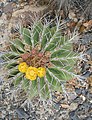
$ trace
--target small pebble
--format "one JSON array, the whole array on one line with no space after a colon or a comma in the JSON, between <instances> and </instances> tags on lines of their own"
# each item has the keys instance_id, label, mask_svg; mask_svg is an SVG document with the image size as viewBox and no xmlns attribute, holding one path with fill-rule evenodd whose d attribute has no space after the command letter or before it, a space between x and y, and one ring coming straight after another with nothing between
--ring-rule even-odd
<instances>
[{"instance_id":1,"label":"small pebble","mask_svg":"<svg viewBox=\"0 0 92 120\"><path fill-rule=\"evenodd\" d=\"M0 18L2 15L2 11L0 11Z\"/></svg>"},{"instance_id":2,"label":"small pebble","mask_svg":"<svg viewBox=\"0 0 92 120\"><path fill-rule=\"evenodd\" d=\"M19 1L17 0L7 0L7 2L15 2L15 3Z\"/></svg>"},{"instance_id":3,"label":"small pebble","mask_svg":"<svg viewBox=\"0 0 92 120\"><path fill-rule=\"evenodd\" d=\"M80 96L83 100L84 102L86 99L86 97L82 95Z\"/></svg>"},{"instance_id":4,"label":"small pebble","mask_svg":"<svg viewBox=\"0 0 92 120\"><path fill-rule=\"evenodd\" d=\"M2 2L0 2L0 7L3 7L4 5L4 3Z\"/></svg>"},{"instance_id":5,"label":"small pebble","mask_svg":"<svg viewBox=\"0 0 92 120\"><path fill-rule=\"evenodd\" d=\"M61 104L61 107L66 109L70 107L69 105L65 104Z\"/></svg>"},{"instance_id":6,"label":"small pebble","mask_svg":"<svg viewBox=\"0 0 92 120\"><path fill-rule=\"evenodd\" d=\"M75 88L75 91L79 96L82 92L83 91L79 88Z\"/></svg>"},{"instance_id":7,"label":"small pebble","mask_svg":"<svg viewBox=\"0 0 92 120\"><path fill-rule=\"evenodd\" d=\"M72 92L74 93L68 93L68 99L69 101L73 100L77 98L77 96L76 92Z\"/></svg>"},{"instance_id":8,"label":"small pebble","mask_svg":"<svg viewBox=\"0 0 92 120\"><path fill-rule=\"evenodd\" d=\"M76 18L76 14L72 11L70 11L68 17L70 18L68 19L72 19Z\"/></svg>"},{"instance_id":9,"label":"small pebble","mask_svg":"<svg viewBox=\"0 0 92 120\"><path fill-rule=\"evenodd\" d=\"M72 111L76 110L78 106L78 104L76 103L71 103L69 109Z\"/></svg>"},{"instance_id":10,"label":"small pebble","mask_svg":"<svg viewBox=\"0 0 92 120\"><path fill-rule=\"evenodd\" d=\"M77 112L73 111L69 113L70 119L71 120L79 120L78 116L75 114Z\"/></svg>"},{"instance_id":11,"label":"small pebble","mask_svg":"<svg viewBox=\"0 0 92 120\"><path fill-rule=\"evenodd\" d=\"M88 91L88 90L84 88L83 90L82 88L82 95L85 95L83 96L87 95Z\"/></svg>"},{"instance_id":12,"label":"small pebble","mask_svg":"<svg viewBox=\"0 0 92 120\"><path fill-rule=\"evenodd\" d=\"M92 119L91 115L90 117L86 117L85 120L92 120Z\"/></svg>"},{"instance_id":13,"label":"small pebble","mask_svg":"<svg viewBox=\"0 0 92 120\"><path fill-rule=\"evenodd\" d=\"M92 100L90 100L90 103L92 103Z\"/></svg>"},{"instance_id":14,"label":"small pebble","mask_svg":"<svg viewBox=\"0 0 92 120\"><path fill-rule=\"evenodd\" d=\"M5 14L12 13L13 12L13 8L12 3L7 4L4 8L4 12Z\"/></svg>"}]
</instances>

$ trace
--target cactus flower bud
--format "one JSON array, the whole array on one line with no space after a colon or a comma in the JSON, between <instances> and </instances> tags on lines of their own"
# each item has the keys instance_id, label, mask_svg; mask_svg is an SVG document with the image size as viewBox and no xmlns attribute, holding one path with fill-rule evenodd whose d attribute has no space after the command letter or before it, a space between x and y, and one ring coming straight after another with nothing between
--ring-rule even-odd
<instances>
[{"instance_id":1,"label":"cactus flower bud","mask_svg":"<svg viewBox=\"0 0 92 120\"><path fill-rule=\"evenodd\" d=\"M52 54L48 51L46 51L45 54L46 57L50 57L51 55Z\"/></svg>"},{"instance_id":2,"label":"cactus flower bud","mask_svg":"<svg viewBox=\"0 0 92 120\"><path fill-rule=\"evenodd\" d=\"M36 49L32 49L31 54L31 55L35 55L37 52L37 50Z\"/></svg>"},{"instance_id":3,"label":"cactus flower bud","mask_svg":"<svg viewBox=\"0 0 92 120\"><path fill-rule=\"evenodd\" d=\"M42 57L43 55L43 53L38 53L38 57Z\"/></svg>"},{"instance_id":4,"label":"cactus flower bud","mask_svg":"<svg viewBox=\"0 0 92 120\"><path fill-rule=\"evenodd\" d=\"M21 55L21 57L24 61L28 59L30 57L30 53L25 53Z\"/></svg>"}]
</instances>

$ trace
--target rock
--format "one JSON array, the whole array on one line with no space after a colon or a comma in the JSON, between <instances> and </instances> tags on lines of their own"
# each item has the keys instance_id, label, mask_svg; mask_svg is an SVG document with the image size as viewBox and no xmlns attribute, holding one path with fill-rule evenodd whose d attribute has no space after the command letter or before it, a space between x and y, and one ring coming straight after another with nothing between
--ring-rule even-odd
<instances>
[{"instance_id":1,"label":"rock","mask_svg":"<svg viewBox=\"0 0 92 120\"><path fill-rule=\"evenodd\" d=\"M83 76L87 78L88 77L92 74L91 73L90 71L87 71L83 73ZM88 65L87 67L89 67ZM86 67L86 69L87 69L87 68Z\"/></svg>"},{"instance_id":2,"label":"rock","mask_svg":"<svg viewBox=\"0 0 92 120\"><path fill-rule=\"evenodd\" d=\"M63 110L65 111L61 111L59 114L59 115L58 119L57 117L54 119L50 119L53 120L69 120L69 114L68 113L70 112ZM56 116L57 116L57 115L56 114ZM49 120L49 119L48 118L48 120Z\"/></svg>"},{"instance_id":3,"label":"rock","mask_svg":"<svg viewBox=\"0 0 92 120\"><path fill-rule=\"evenodd\" d=\"M17 0L7 0L7 2L15 2L15 3L19 1Z\"/></svg>"},{"instance_id":4,"label":"rock","mask_svg":"<svg viewBox=\"0 0 92 120\"><path fill-rule=\"evenodd\" d=\"M4 5L4 3L0 1L0 7L1 9Z\"/></svg>"},{"instance_id":5,"label":"rock","mask_svg":"<svg viewBox=\"0 0 92 120\"><path fill-rule=\"evenodd\" d=\"M70 94L70 92L66 95L68 95L68 100L71 101L75 99L78 95L74 92L71 92Z\"/></svg>"},{"instance_id":6,"label":"rock","mask_svg":"<svg viewBox=\"0 0 92 120\"><path fill-rule=\"evenodd\" d=\"M17 108L16 111L20 119L21 118L24 119L22 118L28 119L30 116L25 112L23 108Z\"/></svg>"},{"instance_id":7,"label":"rock","mask_svg":"<svg viewBox=\"0 0 92 120\"><path fill-rule=\"evenodd\" d=\"M84 102L86 99L86 97L82 95L80 96L83 100Z\"/></svg>"},{"instance_id":8,"label":"rock","mask_svg":"<svg viewBox=\"0 0 92 120\"><path fill-rule=\"evenodd\" d=\"M92 20L90 20L84 23L82 24L86 27L88 27L92 26Z\"/></svg>"},{"instance_id":9,"label":"rock","mask_svg":"<svg viewBox=\"0 0 92 120\"><path fill-rule=\"evenodd\" d=\"M3 10L5 14L10 13L14 12L13 11L13 7L12 3L10 3L6 5Z\"/></svg>"},{"instance_id":10,"label":"rock","mask_svg":"<svg viewBox=\"0 0 92 120\"><path fill-rule=\"evenodd\" d=\"M92 103L92 100L88 101L91 103Z\"/></svg>"},{"instance_id":11,"label":"rock","mask_svg":"<svg viewBox=\"0 0 92 120\"><path fill-rule=\"evenodd\" d=\"M73 111L77 109L78 105L78 103L71 103L69 108L71 112L72 111Z\"/></svg>"},{"instance_id":12,"label":"rock","mask_svg":"<svg viewBox=\"0 0 92 120\"><path fill-rule=\"evenodd\" d=\"M78 113L81 114L85 114L86 113L87 115L92 108L91 106L92 106L90 102L84 102L83 104L78 107Z\"/></svg>"},{"instance_id":13,"label":"rock","mask_svg":"<svg viewBox=\"0 0 92 120\"><path fill-rule=\"evenodd\" d=\"M87 95L88 91L86 88L83 88L82 91L82 95L85 96Z\"/></svg>"},{"instance_id":14,"label":"rock","mask_svg":"<svg viewBox=\"0 0 92 120\"><path fill-rule=\"evenodd\" d=\"M87 97L88 100L92 100L92 89L90 94L90 90L89 92L86 97Z\"/></svg>"},{"instance_id":15,"label":"rock","mask_svg":"<svg viewBox=\"0 0 92 120\"><path fill-rule=\"evenodd\" d=\"M92 93L92 87L89 87L89 91L91 95Z\"/></svg>"},{"instance_id":16,"label":"rock","mask_svg":"<svg viewBox=\"0 0 92 120\"><path fill-rule=\"evenodd\" d=\"M75 13L72 11L70 11L68 16L69 18L70 19L71 19L75 22L79 21L78 20Z\"/></svg>"},{"instance_id":17,"label":"rock","mask_svg":"<svg viewBox=\"0 0 92 120\"><path fill-rule=\"evenodd\" d=\"M61 104L61 107L67 109L70 107L68 104Z\"/></svg>"},{"instance_id":18,"label":"rock","mask_svg":"<svg viewBox=\"0 0 92 120\"><path fill-rule=\"evenodd\" d=\"M75 113L75 111L73 111L69 113L70 120L79 120L79 118Z\"/></svg>"},{"instance_id":19,"label":"rock","mask_svg":"<svg viewBox=\"0 0 92 120\"><path fill-rule=\"evenodd\" d=\"M83 91L79 88L75 88L75 91L79 96L82 92Z\"/></svg>"},{"instance_id":20,"label":"rock","mask_svg":"<svg viewBox=\"0 0 92 120\"><path fill-rule=\"evenodd\" d=\"M90 86L92 87L92 74L89 78L88 76L88 79L87 79Z\"/></svg>"},{"instance_id":21,"label":"rock","mask_svg":"<svg viewBox=\"0 0 92 120\"><path fill-rule=\"evenodd\" d=\"M87 117L83 120L92 120L92 116L88 116L90 117Z\"/></svg>"},{"instance_id":22,"label":"rock","mask_svg":"<svg viewBox=\"0 0 92 120\"><path fill-rule=\"evenodd\" d=\"M72 11L70 11L68 16L71 20L72 19L76 17L76 14Z\"/></svg>"},{"instance_id":23,"label":"rock","mask_svg":"<svg viewBox=\"0 0 92 120\"><path fill-rule=\"evenodd\" d=\"M83 99L79 96L73 101L79 104L77 105L83 104L84 100L83 102Z\"/></svg>"},{"instance_id":24,"label":"rock","mask_svg":"<svg viewBox=\"0 0 92 120\"><path fill-rule=\"evenodd\" d=\"M2 15L2 11L0 9L0 18Z\"/></svg>"},{"instance_id":25,"label":"rock","mask_svg":"<svg viewBox=\"0 0 92 120\"><path fill-rule=\"evenodd\" d=\"M53 105L56 110L60 110L60 106L61 107L59 103L56 103Z\"/></svg>"}]
</instances>

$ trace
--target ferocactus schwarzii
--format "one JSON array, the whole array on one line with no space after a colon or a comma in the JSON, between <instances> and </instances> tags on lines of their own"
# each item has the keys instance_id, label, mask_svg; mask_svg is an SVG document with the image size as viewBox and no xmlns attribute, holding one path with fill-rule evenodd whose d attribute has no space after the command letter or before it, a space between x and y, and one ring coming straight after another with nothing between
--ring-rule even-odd
<instances>
[{"instance_id":1,"label":"ferocactus schwarzii","mask_svg":"<svg viewBox=\"0 0 92 120\"><path fill-rule=\"evenodd\" d=\"M75 65L76 61L78 58L79 57L77 53L73 52L72 47L72 42L74 38L74 36L71 38L65 37L67 36L62 36L61 31L61 24L60 24L57 22L55 26L51 27L51 23L44 23L44 25L41 21L36 23L35 22L30 31L28 28L22 28L21 31L21 39L17 38L16 39L12 41L11 39L10 44L10 50L9 52L4 54L3 57L6 62L7 60L7 65L8 71L9 73L8 78L13 78L13 81L15 85L16 86L20 84L22 85L22 89L23 88L27 91L31 98L38 95L43 98L47 98L51 97L51 93L54 91L62 91L62 89L61 82L64 81L70 80L76 76L73 71L74 63Z\"/></svg>"}]
</instances>

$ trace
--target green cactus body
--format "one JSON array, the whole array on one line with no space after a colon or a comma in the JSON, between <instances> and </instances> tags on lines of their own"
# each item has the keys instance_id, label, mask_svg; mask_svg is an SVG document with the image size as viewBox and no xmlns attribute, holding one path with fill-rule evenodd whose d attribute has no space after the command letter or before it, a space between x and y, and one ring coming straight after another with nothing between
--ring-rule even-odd
<instances>
[{"instance_id":1,"label":"green cactus body","mask_svg":"<svg viewBox=\"0 0 92 120\"><path fill-rule=\"evenodd\" d=\"M61 35L61 29L58 25L51 27L49 23L44 25L40 22L37 22L37 24L36 22L30 31L28 28L22 28L21 31L22 39L18 39L18 38L13 41L9 42L11 43L10 47L10 51L2 56L5 61L7 61L6 67L7 67L9 72L9 76L7 77L13 77L13 82L15 85L16 86L20 84L22 85L22 89L23 87L28 93L30 97L31 98L32 98L39 95L41 97L46 99L50 97L53 91L62 91L61 82L73 79L76 75L73 72L73 68L75 63L78 58L78 54L72 51L72 38L68 39L67 37ZM19 71L19 66L21 63L27 63L22 65L26 66L23 72L23 70ZM29 66L30 67L29 72L28 70ZM30 75L34 75L32 76L30 78ZM28 73L26 74L27 71ZM27 48L28 46L28 50ZM37 70L37 74L36 72Z\"/></svg>"}]
</instances>

